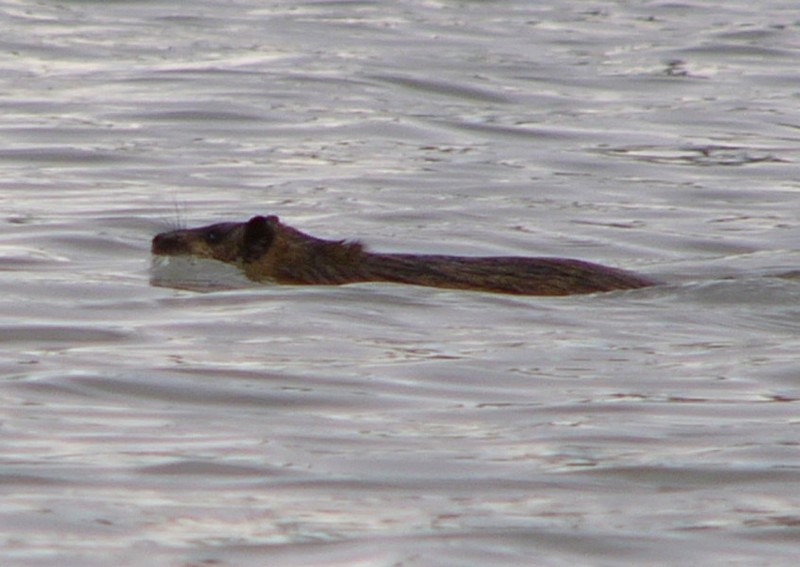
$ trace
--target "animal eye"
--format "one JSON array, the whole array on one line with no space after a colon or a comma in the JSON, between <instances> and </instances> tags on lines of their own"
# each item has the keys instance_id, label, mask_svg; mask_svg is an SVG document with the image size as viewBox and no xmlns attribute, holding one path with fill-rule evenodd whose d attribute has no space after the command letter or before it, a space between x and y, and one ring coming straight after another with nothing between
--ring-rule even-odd
<instances>
[{"instance_id":1,"label":"animal eye","mask_svg":"<svg viewBox=\"0 0 800 567\"><path fill-rule=\"evenodd\" d=\"M209 230L205 235L205 239L208 244L216 244L222 239L222 235L220 231L216 230Z\"/></svg>"}]
</instances>

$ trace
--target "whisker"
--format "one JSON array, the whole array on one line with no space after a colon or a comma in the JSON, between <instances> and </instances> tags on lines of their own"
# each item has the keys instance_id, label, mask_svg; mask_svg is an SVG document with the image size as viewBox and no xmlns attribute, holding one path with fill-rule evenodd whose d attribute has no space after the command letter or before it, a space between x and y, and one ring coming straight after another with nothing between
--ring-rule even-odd
<instances>
[{"instance_id":1,"label":"whisker","mask_svg":"<svg viewBox=\"0 0 800 567\"><path fill-rule=\"evenodd\" d=\"M171 212L167 213L164 213L158 216L156 220L160 228L160 232L167 232L186 229L186 225L185 220L186 216L186 204L179 202L176 196L172 200Z\"/></svg>"},{"instance_id":2,"label":"whisker","mask_svg":"<svg viewBox=\"0 0 800 567\"><path fill-rule=\"evenodd\" d=\"M173 200L174 219L173 230L181 230L186 228L185 220L186 216L186 202L180 203L177 198L178 197L174 197Z\"/></svg>"}]
</instances>

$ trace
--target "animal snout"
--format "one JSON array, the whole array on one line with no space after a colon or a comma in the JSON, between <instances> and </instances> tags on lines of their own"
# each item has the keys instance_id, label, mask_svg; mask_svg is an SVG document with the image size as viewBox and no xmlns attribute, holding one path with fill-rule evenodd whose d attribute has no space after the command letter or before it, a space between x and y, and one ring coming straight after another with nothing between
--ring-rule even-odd
<instances>
[{"instance_id":1,"label":"animal snout","mask_svg":"<svg viewBox=\"0 0 800 567\"><path fill-rule=\"evenodd\" d=\"M167 254L174 253L180 249L180 239L177 235L170 233L162 233L157 235L152 239L151 248L151 252L154 254Z\"/></svg>"}]
</instances>

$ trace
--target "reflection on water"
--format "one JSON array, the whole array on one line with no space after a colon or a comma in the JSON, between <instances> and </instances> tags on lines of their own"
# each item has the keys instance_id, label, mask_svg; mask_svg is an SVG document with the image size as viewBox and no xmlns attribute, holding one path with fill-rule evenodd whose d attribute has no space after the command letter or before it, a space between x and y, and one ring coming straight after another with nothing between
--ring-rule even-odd
<instances>
[{"instance_id":1,"label":"reflection on water","mask_svg":"<svg viewBox=\"0 0 800 567\"><path fill-rule=\"evenodd\" d=\"M678 164L694 166L739 166L764 162L780 162L789 161L768 153L751 154L747 149L729 146L687 147L670 149L669 148L645 147L613 148L603 149L602 153L614 157L625 157L646 162L658 164ZM780 154L786 155L785 148ZM790 152L795 151L790 148Z\"/></svg>"},{"instance_id":2,"label":"reflection on water","mask_svg":"<svg viewBox=\"0 0 800 567\"><path fill-rule=\"evenodd\" d=\"M154 286L201 292L206 292L249 287L255 285L237 268L229 264L213 260L195 258L188 256L152 256L150 270L150 284Z\"/></svg>"},{"instance_id":3,"label":"reflection on water","mask_svg":"<svg viewBox=\"0 0 800 567\"><path fill-rule=\"evenodd\" d=\"M2 68L0 302L3 511L0 520L3 562L17 565L265 565L448 565L650 564L755 562L794 565L798 525L796 432L798 321L796 61L794 7L776 2L725 5L585 3L263 3L197 4L191 16L165 2L7 6ZM150 259L149 240L177 221L190 226L278 213L324 239L361 237L376 251L576 257L652 275L666 285L628 292L561 298L517 297L385 284L332 287L254 286L233 267L212 261Z\"/></svg>"}]
</instances>

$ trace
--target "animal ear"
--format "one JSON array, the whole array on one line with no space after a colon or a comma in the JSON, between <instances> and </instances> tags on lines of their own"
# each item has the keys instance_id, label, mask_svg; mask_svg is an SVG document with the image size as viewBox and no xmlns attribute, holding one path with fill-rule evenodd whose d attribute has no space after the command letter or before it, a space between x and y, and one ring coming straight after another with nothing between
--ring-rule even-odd
<instances>
[{"instance_id":1,"label":"animal ear","mask_svg":"<svg viewBox=\"0 0 800 567\"><path fill-rule=\"evenodd\" d=\"M278 218L274 216L267 217L259 216L255 216L246 223L242 244L241 253L242 258L245 263L256 261L267 252L274 240L275 232L273 227L278 222Z\"/></svg>"}]
</instances>

